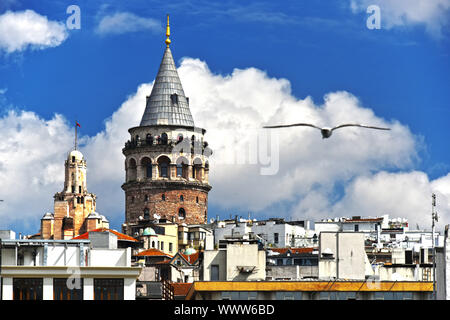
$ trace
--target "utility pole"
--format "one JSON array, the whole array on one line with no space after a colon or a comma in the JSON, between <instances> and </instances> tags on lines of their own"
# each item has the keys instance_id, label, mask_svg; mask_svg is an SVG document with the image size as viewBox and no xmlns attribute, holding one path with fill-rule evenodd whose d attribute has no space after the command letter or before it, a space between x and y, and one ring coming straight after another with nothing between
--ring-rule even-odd
<instances>
[{"instance_id":1,"label":"utility pole","mask_svg":"<svg viewBox=\"0 0 450 320\"><path fill-rule=\"evenodd\" d=\"M436 286L436 260L435 239L435 224L438 220L438 215L435 209L436 205L436 196L433 192L432 197L432 242L433 262L433 297L435 301L437 297Z\"/></svg>"}]
</instances>

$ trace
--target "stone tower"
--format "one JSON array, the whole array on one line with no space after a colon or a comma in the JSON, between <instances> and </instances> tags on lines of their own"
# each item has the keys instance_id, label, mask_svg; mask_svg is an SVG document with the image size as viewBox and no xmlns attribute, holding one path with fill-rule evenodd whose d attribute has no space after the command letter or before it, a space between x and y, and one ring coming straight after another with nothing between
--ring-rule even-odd
<instances>
[{"instance_id":1,"label":"stone tower","mask_svg":"<svg viewBox=\"0 0 450 320\"><path fill-rule=\"evenodd\" d=\"M208 182L209 165L208 156L212 153L204 139L205 130L195 126L189 107L189 99L185 95L170 49L170 36L169 22L167 18L166 47L150 96L147 96L146 107L139 126L128 129L131 137L126 143L122 151L126 158L125 162L126 180L122 187L125 192L126 204L125 223L123 227L123 232L132 235L132 226L143 220L164 219L179 223L195 224L206 223L207 219L207 213L208 193L211 188Z\"/></svg>"},{"instance_id":2,"label":"stone tower","mask_svg":"<svg viewBox=\"0 0 450 320\"><path fill-rule=\"evenodd\" d=\"M88 192L86 182L86 162L81 152L75 149L70 152L65 163L65 180L63 192L59 192L54 195L54 213L46 213L41 220L41 238L46 239L70 239L82 233L102 227L109 228L109 223L105 217L95 212L96 206L96 195Z\"/></svg>"}]
</instances>

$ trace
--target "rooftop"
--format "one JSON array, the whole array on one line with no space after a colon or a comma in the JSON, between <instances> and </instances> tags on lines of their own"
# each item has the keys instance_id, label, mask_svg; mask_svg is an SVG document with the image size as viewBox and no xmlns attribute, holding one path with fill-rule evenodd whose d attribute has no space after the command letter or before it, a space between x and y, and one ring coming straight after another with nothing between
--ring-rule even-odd
<instances>
[{"instance_id":1,"label":"rooftop","mask_svg":"<svg viewBox=\"0 0 450 320\"><path fill-rule=\"evenodd\" d=\"M156 256L154 257L161 256L165 256L170 258L174 257L170 255L165 253L162 251L154 248L150 248L150 249L145 250L135 255L138 256Z\"/></svg>"},{"instance_id":2,"label":"rooftop","mask_svg":"<svg viewBox=\"0 0 450 320\"><path fill-rule=\"evenodd\" d=\"M99 228L91 231L92 232L109 232L115 234L118 238L118 240L127 241L137 242L139 241L129 236L119 232L118 231L106 228ZM89 239L89 232L87 232L73 238L73 240Z\"/></svg>"}]
</instances>

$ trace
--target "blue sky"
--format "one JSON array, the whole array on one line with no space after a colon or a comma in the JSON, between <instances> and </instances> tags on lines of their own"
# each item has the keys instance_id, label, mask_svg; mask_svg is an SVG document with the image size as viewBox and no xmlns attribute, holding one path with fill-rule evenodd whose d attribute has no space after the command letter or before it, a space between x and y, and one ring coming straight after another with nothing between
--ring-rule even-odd
<instances>
[{"instance_id":1,"label":"blue sky","mask_svg":"<svg viewBox=\"0 0 450 320\"><path fill-rule=\"evenodd\" d=\"M172 51L178 64L182 57L197 58L207 63L212 74L228 75L235 69L255 68L266 72L268 77L289 80L293 96L301 100L310 96L316 104L322 104L327 93L345 90L358 98L361 104L386 121L397 120L410 130L421 142L417 149L419 157L409 169L424 172L432 181L450 173L449 125L450 113L450 36L447 9L439 33L427 29L433 18L427 17L418 22L405 21L401 24L385 27L385 13L390 7L381 7L382 29L370 31L366 26L367 12L350 8L353 1L284 1L280 3L272 1L173 1L169 4L165 1L42 1L9 0L0 5L0 16L8 10L17 12L29 9L53 21L65 22L68 16L66 9L71 3L81 7L81 30L67 30L68 37L57 46L40 49L30 48L10 53L0 53L0 87L4 92L0 97L1 116L6 117L10 109L31 111L43 119L51 119L55 113L61 114L68 122L77 120L82 124L81 133L92 137L105 128L105 122L142 83L150 83L155 77L164 48L165 15L170 12ZM149 27L126 32L101 34L95 31L103 17L124 11L157 23L160 27ZM210 216L221 215L225 217L230 214L214 201L214 196L210 197ZM291 205L287 202L271 203L268 215L273 215ZM119 229L122 221L120 214L112 213L114 227ZM241 207L232 211L246 215L249 209ZM22 226L29 233L37 225ZM36 214L37 220L46 208ZM391 172L402 170L394 167ZM333 187L339 190L339 182ZM53 193L45 196L52 198Z\"/></svg>"}]
</instances>

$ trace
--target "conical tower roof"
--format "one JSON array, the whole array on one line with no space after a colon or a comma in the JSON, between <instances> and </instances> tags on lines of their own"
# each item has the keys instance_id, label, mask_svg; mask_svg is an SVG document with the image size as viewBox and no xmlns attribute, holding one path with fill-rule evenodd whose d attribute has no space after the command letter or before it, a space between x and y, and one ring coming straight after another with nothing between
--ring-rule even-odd
<instances>
[{"instance_id":1,"label":"conical tower roof","mask_svg":"<svg viewBox=\"0 0 450 320\"><path fill-rule=\"evenodd\" d=\"M171 51L169 47L170 42L169 35L170 35L169 26L167 26L167 37L166 42L167 46L165 50L159 70L157 74L151 94L148 98L145 110L141 121L140 126L161 125L194 126L194 122L189 107L188 100L185 95L177 71Z\"/></svg>"}]
</instances>

